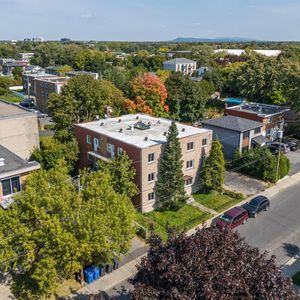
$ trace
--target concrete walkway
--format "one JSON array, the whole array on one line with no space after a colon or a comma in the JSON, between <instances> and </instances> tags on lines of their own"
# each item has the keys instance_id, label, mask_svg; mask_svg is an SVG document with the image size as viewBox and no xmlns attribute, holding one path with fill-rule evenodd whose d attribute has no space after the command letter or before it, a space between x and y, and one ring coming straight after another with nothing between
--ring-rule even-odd
<instances>
[{"instance_id":1,"label":"concrete walkway","mask_svg":"<svg viewBox=\"0 0 300 300\"><path fill-rule=\"evenodd\" d=\"M214 210L207 207L195 201L191 201L193 202L190 202L190 206L191 205L198 208L203 211L207 212L213 215L214 216L218 215L219 213Z\"/></svg>"}]
</instances>

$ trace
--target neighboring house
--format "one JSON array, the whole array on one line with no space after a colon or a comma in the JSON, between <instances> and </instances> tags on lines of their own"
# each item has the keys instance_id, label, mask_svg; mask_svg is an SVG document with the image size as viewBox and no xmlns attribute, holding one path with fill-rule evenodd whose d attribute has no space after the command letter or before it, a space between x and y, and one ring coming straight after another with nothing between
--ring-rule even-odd
<instances>
[{"instance_id":1,"label":"neighboring house","mask_svg":"<svg viewBox=\"0 0 300 300\"><path fill-rule=\"evenodd\" d=\"M184 58L176 58L174 59L173 59L163 62L163 69L177 72L181 72L185 75L191 75L196 71L197 65L196 61L191 60Z\"/></svg>"},{"instance_id":2,"label":"neighboring house","mask_svg":"<svg viewBox=\"0 0 300 300\"><path fill-rule=\"evenodd\" d=\"M24 42L44 42L44 38L42 37L34 37L32 38L26 38L25 37Z\"/></svg>"},{"instance_id":3,"label":"neighboring house","mask_svg":"<svg viewBox=\"0 0 300 300\"><path fill-rule=\"evenodd\" d=\"M45 68L45 73L48 74L52 75L59 76L59 71L57 70L61 67L57 66L49 66Z\"/></svg>"},{"instance_id":4,"label":"neighboring house","mask_svg":"<svg viewBox=\"0 0 300 300\"><path fill-rule=\"evenodd\" d=\"M69 72L66 72L65 75L67 77L73 77L79 75L89 75L93 77L94 79L98 80L99 78L99 74L95 72L79 71L73 71Z\"/></svg>"},{"instance_id":5,"label":"neighboring house","mask_svg":"<svg viewBox=\"0 0 300 300\"><path fill-rule=\"evenodd\" d=\"M16 60L12 58L0 58L0 63L1 67L3 64L15 62Z\"/></svg>"},{"instance_id":6,"label":"neighboring house","mask_svg":"<svg viewBox=\"0 0 300 300\"><path fill-rule=\"evenodd\" d=\"M34 74L23 74L22 78L23 84L24 93L29 96L36 96L36 88L35 79L45 79L49 78L56 77L56 76L48 74L42 71L42 72Z\"/></svg>"},{"instance_id":7,"label":"neighboring house","mask_svg":"<svg viewBox=\"0 0 300 300\"><path fill-rule=\"evenodd\" d=\"M259 122L264 123L264 130L268 138L272 140L278 138L278 132L284 121L284 115L289 109L285 107L278 106L259 103L242 102L241 104L234 106L228 107L226 104L225 107L224 114L227 115L235 116L255 121Z\"/></svg>"},{"instance_id":8,"label":"neighboring house","mask_svg":"<svg viewBox=\"0 0 300 300\"><path fill-rule=\"evenodd\" d=\"M98 160L108 161L113 158L119 153L125 151L133 162L133 165L136 170L136 177L135 181L139 189L140 193L132 199L135 206L143 212L151 211L155 206L155 186L158 174L158 169L162 151L166 140L168 130L171 124L170 120L150 116L141 114L127 115L115 118L110 118L92 122L75 125L74 129L76 138L78 142L80 151L80 157L78 165L79 169L91 166ZM182 151L183 170L187 195L200 189L199 170L201 169L203 160L210 150L212 137L212 131L207 129L198 128L178 123L177 124Z\"/></svg>"},{"instance_id":9,"label":"neighboring house","mask_svg":"<svg viewBox=\"0 0 300 300\"><path fill-rule=\"evenodd\" d=\"M28 159L32 151L35 147L39 147L39 141L38 126L37 115L30 111L15 104L9 103L0 99L0 144L19 156L23 159Z\"/></svg>"},{"instance_id":10,"label":"neighboring house","mask_svg":"<svg viewBox=\"0 0 300 300\"><path fill-rule=\"evenodd\" d=\"M30 60L34 55L34 53L30 52L21 52L23 53L18 53L18 58L22 60L25 60L30 61Z\"/></svg>"},{"instance_id":11,"label":"neighboring house","mask_svg":"<svg viewBox=\"0 0 300 300\"><path fill-rule=\"evenodd\" d=\"M28 162L1 145L0 146L0 206L6 209L10 205L14 202L14 195L21 191L24 181L29 174L36 170L40 169L40 164L34 161L32 162Z\"/></svg>"},{"instance_id":12,"label":"neighboring house","mask_svg":"<svg viewBox=\"0 0 300 300\"><path fill-rule=\"evenodd\" d=\"M219 139L223 146L223 151L226 159L231 159L233 155L237 148L241 153L259 145L262 146L266 144L269 140L265 136L264 123L259 122L233 116L225 116L221 118L215 118L203 121L202 122L204 128L208 129L213 130L214 139Z\"/></svg>"},{"instance_id":13,"label":"neighboring house","mask_svg":"<svg viewBox=\"0 0 300 300\"><path fill-rule=\"evenodd\" d=\"M28 65L28 61L17 61L17 60L14 62L10 62L3 64L2 69L3 74L7 76L11 76L12 75L12 71L17 67L21 67L23 70L23 72Z\"/></svg>"},{"instance_id":14,"label":"neighboring house","mask_svg":"<svg viewBox=\"0 0 300 300\"><path fill-rule=\"evenodd\" d=\"M36 108L42 112L47 112L47 108L49 96L51 93L55 93L59 94L60 93L63 86L67 83L68 79L69 78L63 77L57 77L53 76L55 77L41 78L38 77L34 79L34 83L36 102Z\"/></svg>"},{"instance_id":15,"label":"neighboring house","mask_svg":"<svg viewBox=\"0 0 300 300\"><path fill-rule=\"evenodd\" d=\"M45 73L45 70L41 67L37 65L29 65L29 66L25 68L24 73L25 74L38 74Z\"/></svg>"}]
</instances>

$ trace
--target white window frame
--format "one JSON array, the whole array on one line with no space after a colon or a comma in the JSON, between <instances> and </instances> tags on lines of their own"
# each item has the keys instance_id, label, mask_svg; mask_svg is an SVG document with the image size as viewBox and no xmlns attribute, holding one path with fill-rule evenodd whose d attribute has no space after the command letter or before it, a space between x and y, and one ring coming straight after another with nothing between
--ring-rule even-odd
<instances>
[{"instance_id":1,"label":"white window frame","mask_svg":"<svg viewBox=\"0 0 300 300\"><path fill-rule=\"evenodd\" d=\"M195 149L195 143L193 142L188 142L187 145L187 151L194 151ZM189 149L189 145L192 145L192 148Z\"/></svg>"},{"instance_id":2,"label":"white window frame","mask_svg":"<svg viewBox=\"0 0 300 300\"><path fill-rule=\"evenodd\" d=\"M91 144L91 136L90 135L86 135L86 142L87 144Z\"/></svg>"},{"instance_id":3,"label":"white window frame","mask_svg":"<svg viewBox=\"0 0 300 300\"><path fill-rule=\"evenodd\" d=\"M21 177L17 175L16 176L8 177L9 178L4 178L0 180L1 188L1 192L3 200L4 199L12 196L13 195L18 193L22 191ZM2 180L3 181L5 181L8 180L10 181L10 186L11 194L5 195L4 197L3 192ZM20 191L14 192L12 186L12 179L14 178L18 178L20 187Z\"/></svg>"},{"instance_id":4,"label":"white window frame","mask_svg":"<svg viewBox=\"0 0 300 300\"><path fill-rule=\"evenodd\" d=\"M186 161L186 168L187 170L195 168L194 167L194 159ZM191 166L187 166L190 165L191 162Z\"/></svg>"},{"instance_id":5,"label":"white window frame","mask_svg":"<svg viewBox=\"0 0 300 300\"><path fill-rule=\"evenodd\" d=\"M149 153L148 156L148 163L151 164L149 163L154 163L156 161L156 157L154 151L153 153ZM153 155L153 160L149 161L149 156L152 155Z\"/></svg>"},{"instance_id":6,"label":"white window frame","mask_svg":"<svg viewBox=\"0 0 300 300\"><path fill-rule=\"evenodd\" d=\"M192 178L185 180L185 186L191 186L193 183L193 178ZM190 181L190 182L188 185L187 182Z\"/></svg>"},{"instance_id":7,"label":"white window frame","mask_svg":"<svg viewBox=\"0 0 300 300\"><path fill-rule=\"evenodd\" d=\"M201 145L202 144L202 147L204 147L208 145L208 139L207 138L203 138L202 141ZM202 143L204 142L205 140L205 144Z\"/></svg>"},{"instance_id":8,"label":"white window frame","mask_svg":"<svg viewBox=\"0 0 300 300\"><path fill-rule=\"evenodd\" d=\"M151 172L153 173L148 173L148 177L147 180L148 178L148 183L151 183L155 181L155 172ZM151 175L153 175L153 178L154 179L149 180L149 176ZM152 176L151 176L151 177L152 177Z\"/></svg>"},{"instance_id":9,"label":"white window frame","mask_svg":"<svg viewBox=\"0 0 300 300\"><path fill-rule=\"evenodd\" d=\"M119 155L123 155L121 154L125 151L124 150L122 147L118 147L117 150L117 154Z\"/></svg>"},{"instance_id":10,"label":"white window frame","mask_svg":"<svg viewBox=\"0 0 300 300\"><path fill-rule=\"evenodd\" d=\"M154 192L150 192L149 194L148 192L148 200L149 202L154 201L155 201L155 193ZM150 199L149 195L150 197L150 195L154 197Z\"/></svg>"}]
</instances>

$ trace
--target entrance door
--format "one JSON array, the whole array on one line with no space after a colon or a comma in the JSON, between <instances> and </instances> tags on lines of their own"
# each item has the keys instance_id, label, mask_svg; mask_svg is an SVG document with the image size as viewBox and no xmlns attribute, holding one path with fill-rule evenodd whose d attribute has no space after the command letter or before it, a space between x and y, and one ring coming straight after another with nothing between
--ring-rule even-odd
<instances>
[{"instance_id":1,"label":"entrance door","mask_svg":"<svg viewBox=\"0 0 300 300\"><path fill-rule=\"evenodd\" d=\"M99 139L95 138L94 139L94 152L98 152L99 143Z\"/></svg>"}]
</instances>

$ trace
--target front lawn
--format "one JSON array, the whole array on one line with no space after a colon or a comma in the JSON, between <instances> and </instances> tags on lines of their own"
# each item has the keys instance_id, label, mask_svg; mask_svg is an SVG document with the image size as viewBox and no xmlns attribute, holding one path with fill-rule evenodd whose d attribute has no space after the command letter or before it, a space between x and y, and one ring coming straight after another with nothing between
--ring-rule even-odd
<instances>
[{"instance_id":1,"label":"front lawn","mask_svg":"<svg viewBox=\"0 0 300 300\"><path fill-rule=\"evenodd\" d=\"M242 201L243 200L242 196L232 197L229 196L224 194L221 194L215 191L213 191L207 194L201 194L199 193L193 194L193 199L194 197L195 201L201 204L218 212L221 212L234 205Z\"/></svg>"},{"instance_id":2,"label":"front lawn","mask_svg":"<svg viewBox=\"0 0 300 300\"><path fill-rule=\"evenodd\" d=\"M167 231L168 223L170 227L171 226L175 226L181 231L186 231L202 223L206 220L212 217L209 213L204 212L190 205L187 204L177 211L153 211L145 214L137 213L136 221L141 225L150 230L151 224L153 224L156 233L162 237L165 241L167 238Z\"/></svg>"},{"instance_id":3,"label":"front lawn","mask_svg":"<svg viewBox=\"0 0 300 300\"><path fill-rule=\"evenodd\" d=\"M24 99L12 93L8 93L10 94L2 95L1 94L0 99L3 100L8 101L6 102L18 103Z\"/></svg>"},{"instance_id":4,"label":"front lawn","mask_svg":"<svg viewBox=\"0 0 300 300\"><path fill-rule=\"evenodd\" d=\"M300 286L300 272L298 272L292 276L292 280L295 285Z\"/></svg>"}]
</instances>

